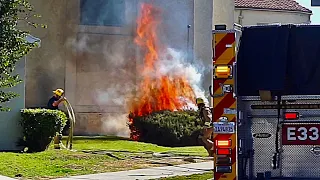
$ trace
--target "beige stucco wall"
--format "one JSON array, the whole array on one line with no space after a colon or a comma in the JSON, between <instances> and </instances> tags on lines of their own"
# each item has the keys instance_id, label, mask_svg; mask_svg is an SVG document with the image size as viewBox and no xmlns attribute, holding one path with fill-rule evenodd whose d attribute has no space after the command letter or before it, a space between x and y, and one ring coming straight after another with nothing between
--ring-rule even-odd
<instances>
[{"instance_id":1,"label":"beige stucco wall","mask_svg":"<svg viewBox=\"0 0 320 180\"><path fill-rule=\"evenodd\" d=\"M203 67L205 67L202 72L202 76L203 80L201 85L205 91L205 95L211 106L211 98L209 94L208 89L212 82L212 56L213 58L212 49L212 28L213 0L203 0L201 1L194 1L194 7L195 11L194 18L194 58L196 64L199 60Z\"/></svg>"},{"instance_id":2,"label":"beige stucco wall","mask_svg":"<svg viewBox=\"0 0 320 180\"><path fill-rule=\"evenodd\" d=\"M64 88L66 96L73 106L76 112L77 120L75 134L94 134L117 133L124 130L127 119L124 115L128 113L123 103L124 94L133 89L136 82L137 65L141 63L142 59L133 41L136 27L135 22L139 2L149 0L134 0L126 1L126 18L129 23L122 27L92 26L79 25L79 0L64 1L60 0L30 0L37 12L43 16L39 22L47 24L48 28L31 29L31 33L42 40L41 47L31 52L28 57L26 76L26 107L33 107L46 106L47 100L51 97L53 88ZM194 0L166 0L154 1L164 9L164 18L166 29L161 39L173 47L186 52L188 34L187 25L191 25L189 33L189 45L190 51L196 51L197 60L202 60L206 63L211 63L211 23L206 23L212 21L212 2L207 0L208 6L204 4L195 9ZM196 18L201 19L201 22L194 20L194 11L198 11ZM196 49L193 42L197 41ZM208 39L204 34L209 35ZM201 10L206 7L206 11ZM126 135L121 133L117 135Z\"/></svg>"},{"instance_id":3,"label":"beige stucco wall","mask_svg":"<svg viewBox=\"0 0 320 180\"><path fill-rule=\"evenodd\" d=\"M35 22L44 23L44 22L48 25L48 29L38 28L29 28L32 34L42 40L41 47L33 50L28 56L27 62L26 79L26 107L36 107L45 105L47 100L50 96L54 88L60 87L64 88L66 54L64 46L66 37L70 32L68 25L69 23L67 11L66 12L67 1L59 0L40 1L32 0L30 2L33 4L37 13L42 15L42 19Z\"/></svg>"},{"instance_id":4,"label":"beige stucco wall","mask_svg":"<svg viewBox=\"0 0 320 180\"><path fill-rule=\"evenodd\" d=\"M214 0L213 3L213 17L212 21L213 27L214 30L214 25L220 24L224 24L227 25L227 29L231 29L233 28L234 18L234 10L235 6L234 4L234 0Z\"/></svg>"},{"instance_id":5,"label":"beige stucco wall","mask_svg":"<svg viewBox=\"0 0 320 180\"><path fill-rule=\"evenodd\" d=\"M310 23L310 14L303 13L299 12L294 12L274 11L261 10L243 9L236 9L234 15L235 22L244 26L251 25L257 25L257 23L292 23L296 24L305 23Z\"/></svg>"},{"instance_id":6,"label":"beige stucco wall","mask_svg":"<svg viewBox=\"0 0 320 180\"><path fill-rule=\"evenodd\" d=\"M134 23L130 23L123 27L91 27L79 25L79 0L68 1L56 0L49 0L45 2L38 0L31 0L37 13L43 15L39 22L47 24L48 28L44 29L40 28L34 29L31 28L31 33L42 40L41 48L36 49L29 54L28 58L26 76L26 107L41 107L46 106L47 101L52 95L52 90L58 88L64 88L66 96L73 106L77 114L76 133L81 133L86 130L100 133L102 128L101 117L104 117L104 113L117 113L125 111L119 107L119 104L115 104L113 100L104 101L100 101L103 95L97 96L97 91L106 89L113 86L116 82L120 87L123 82L131 83L135 80L133 75L136 69L135 64L135 50L132 46L133 42L133 35ZM128 18L136 17L133 5L137 2L133 0L127 4L130 13L126 14ZM116 63L120 64L118 66L114 65Z\"/></svg>"}]
</instances>

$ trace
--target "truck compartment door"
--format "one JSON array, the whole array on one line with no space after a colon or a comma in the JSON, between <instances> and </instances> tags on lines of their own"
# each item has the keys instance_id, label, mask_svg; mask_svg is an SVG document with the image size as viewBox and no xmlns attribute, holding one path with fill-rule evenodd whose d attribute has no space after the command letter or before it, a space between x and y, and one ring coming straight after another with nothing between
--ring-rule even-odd
<instances>
[{"instance_id":1,"label":"truck compartment door","mask_svg":"<svg viewBox=\"0 0 320 180\"><path fill-rule=\"evenodd\" d=\"M258 91L261 90L267 90L274 91L283 90L284 86L286 70L289 29L287 26L272 26L268 27L247 27L243 29L240 41L239 51L237 57L237 88L238 96L259 96Z\"/></svg>"}]
</instances>

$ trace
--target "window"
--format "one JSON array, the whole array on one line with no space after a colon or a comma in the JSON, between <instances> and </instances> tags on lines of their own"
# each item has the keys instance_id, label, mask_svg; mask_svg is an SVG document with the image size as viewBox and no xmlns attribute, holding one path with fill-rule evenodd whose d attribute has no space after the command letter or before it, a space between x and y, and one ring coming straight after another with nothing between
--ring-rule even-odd
<instances>
[{"instance_id":1,"label":"window","mask_svg":"<svg viewBox=\"0 0 320 180\"><path fill-rule=\"evenodd\" d=\"M102 26L120 26L124 25L125 21L125 0L80 0L80 23L81 25Z\"/></svg>"},{"instance_id":2,"label":"window","mask_svg":"<svg viewBox=\"0 0 320 180\"><path fill-rule=\"evenodd\" d=\"M320 0L311 0L311 6L320 6Z\"/></svg>"},{"instance_id":3,"label":"window","mask_svg":"<svg viewBox=\"0 0 320 180\"><path fill-rule=\"evenodd\" d=\"M257 25L268 25L270 23L257 23Z\"/></svg>"}]
</instances>

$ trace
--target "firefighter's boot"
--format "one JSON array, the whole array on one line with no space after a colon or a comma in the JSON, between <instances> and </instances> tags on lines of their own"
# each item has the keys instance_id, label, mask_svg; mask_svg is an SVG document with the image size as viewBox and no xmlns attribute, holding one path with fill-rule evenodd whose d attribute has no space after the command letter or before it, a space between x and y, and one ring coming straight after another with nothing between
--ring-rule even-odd
<instances>
[{"instance_id":1,"label":"firefighter's boot","mask_svg":"<svg viewBox=\"0 0 320 180\"><path fill-rule=\"evenodd\" d=\"M62 135L58 135L54 137L54 149L61 149L62 141Z\"/></svg>"},{"instance_id":2,"label":"firefighter's boot","mask_svg":"<svg viewBox=\"0 0 320 180\"><path fill-rule=\"evenodd\" d=\"M60 141L59 136L55 136L54 139L54 149L60 149Z\"/></svg>"},{"instance_id":3,"label":"firefighter's boot","mask_svg":"<svg viewBox=\"0 0 320 180\"><path fill-rule=\"evenodd\" d=\"M213 157L213 144L207 145L206 143L205 148L207 150L209 157Z\"/></svg>"}]
</instances>

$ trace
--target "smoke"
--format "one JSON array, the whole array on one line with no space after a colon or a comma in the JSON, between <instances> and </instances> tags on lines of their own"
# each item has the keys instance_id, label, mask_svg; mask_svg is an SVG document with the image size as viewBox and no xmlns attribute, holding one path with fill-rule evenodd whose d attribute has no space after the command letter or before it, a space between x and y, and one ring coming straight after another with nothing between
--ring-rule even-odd
<instances>
[{"instance_id":1,"label":"smoke","mask_svg":"<svg viewBox=\"0 0 320 180\"><path fill-rule=\"evenodd\" d=\"M188 62L187 57L183 51L179 51L175 49L169 48L167 48L166 53L162 54L162 55L156 65L158 69L159 74L156 75L161 76L167 76L172 78L177 77L186 77L191 86L195 93L196 97L199 97L203 98L208 104L208 101L205 96L205 92L201 87L201 85L203 81L203 75L202 75L205 70L205 69L200 60L198 65L196 66L193 64ZM188 108L195 109L196 111L197 107L191 102L188 103Z\"/></svg>"},{"instance_id":2,"label":"smoke","mask_svg":"<svg viewBox=\"0 0 320 180\"><path fill-rule=\"evenodd\" d=\"M75 37L77 38L71 37L73 38L68 38L66 42L66 46L70 48L71 49L73 53L88 51L92 51L91 50L87 44L87 43L89 39L89 37L85 35L81 36L79 37L81 38Z\"/></svg>"},{"instance_id":3,"label":"smoke","mask_svg":"<svg viewBox=\"0 0 320 180\"><path fill-rule=\"evenodd\" d=\"M100 113L103 114L99 119L93 119L101 122L99 130L101 135L114 135L124 137L129 137L130 133L129 129L127 125L128 117L126 102L127 95L130 95L135 88L135 80L136 76L135 67L135 63L131 58L135 56L131 50L133 47L132 43L127 43L133 40L131 39L121 39L119 41L111 39L111 40L106 36L99 36L82 33L76 38L70 38L67 42L67 46L70 47L75 54L77 59L77 79L81 79L81 81L77 82L77 88L76 93L78 97L75 104L78 105L88 104L101 110ZM92 129L87 128L85 134L96 134L97 127ZM85 122L93 122L89 119ZM85 117L90 119L90 116Z\"/></svg>"},{"instance_id":4,"label":"smoke","mask_svg":"<svg viewBox=\"0 0 320 180\"><path fill-rule=\"evenodd\" d=\"M192 57L192 49L194 36L193 35L194 17L194 13L193 0L163 0L159 1L154 1L155 5L161 7L161 11L162 21L160 28L158 32L160 34L161 42L168 45L172 48L180 52L184 52L185 56ZM191 25L191 28L188 28L188 25Z\"/></svg>"},{"instance_id":5,"label":"smoke","mask_svg":"<svg viewBox=\"0 0 320 180\"><path fill-rule=\"evenodd\" d=\"M211 66L205 66L202 60L195 57L193 53L194 37L194 0L186 0L182 1L178 0L166 0L156 1L144 0L155 5L156 6L161 8L162 21L159 26L158 33L161 43L168 47L161 56L157 66L162 74L171 77L182 75L188 79L197 97L203 98L206 103L210 103L207 98L208 97L202 87L204 78L203 75L208 73L212 70ZM149 76L154 76L153 74L149 73ZM189 106L193 106L193 103L190 103ZM189 24L191 27L187 28ZM191 109L197 109L196 107Z\"/></svg>"},{"instance_id":6,"label":"smoke","mask_svg":"<svg viewBox=\"0 0 320 180\"><path fill-rule=\"evenodd\" d=\"M102 117L102 131L108 135L115 135L115 136L128 138L130 135L130 131L128 127L126 126L128 119L127 114L109 114Z\"/></svg>"},{"instance_id":7,"label":"smoke","mask_svg":"<svg viewBox=\"0 0 320 180\"><path fill-rule=\"evenodd\" d=\"M81 74L83 78L81 82L77 82L77 94L81 95L77 101L77 105L84 105L99 106L104 115L101 117L102 123L101 131L106 135L115 135L125 137L129 137L130 132L127 123L128 119L127 98L134 96L134 92L138 83L136 81L141 74L136 69L137 65L136 62L142 62L142 59L137 59L133 37L126 35L113 36L105 35L99 29L99 33L78 33L77 37L68 39L66 45L76 54L77 62L77 74ZM168 3L161 3L163 19L162 27L159 32L161 40L167 47L166 52L162 54L158 62L157 66L161 75L165 75L170 77L181 76L186 77L193 89L197 97L201 97L208 103L202 87L203 75L207 68L203 65L201 60L196 60L192 58L192 53L193 39L193 27L188 30L187 25L193 25L193 6L188 6L192 1L178 1L166 0ZM125 9L129 9L126 13L127 19L131 19L124 28L130 27L135 20L134 18L132 22L132 13L129 7ZM193 102L189 102L187 109L197 109ZM149 73L144 75L155 76L159 75Z\"/></svg>"}]
</instances>

